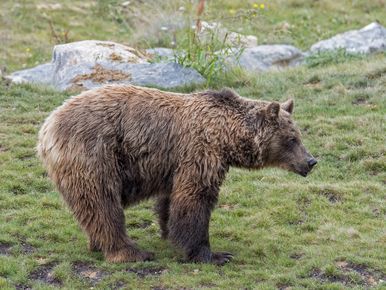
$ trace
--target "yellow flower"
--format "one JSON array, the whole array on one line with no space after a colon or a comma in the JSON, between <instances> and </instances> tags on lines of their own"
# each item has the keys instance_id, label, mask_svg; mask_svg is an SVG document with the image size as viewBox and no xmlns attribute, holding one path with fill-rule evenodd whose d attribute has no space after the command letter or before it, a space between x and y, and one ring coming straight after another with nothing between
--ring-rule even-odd
<instances>
[{"instance_id":1,"label":"yellow flower","mask_svg":"<svg viewBox=\"0 0 386 290\"><path fill-rule=\"evenodd\" d=\"M265 7L265 5L264 4L260 4L260 9L264 9Z\"/></svg>"},{"instance_id":2,"label":"yellow flower","mask_svg":"<svg viewBox=\"0 0 386 290\"><path fill-rule=\"evenodd\" d=\"M234 14L237 12L233 9L231 9L230 8L229 13L233 15Z\"/></svg>"},{"instance_id":3,"label":"yellow flower","mask_svg":"<svg viewBox=\"0 0 386 290\"><path fill-rule=\"evenodd\" d=\"M255 3L254 2L253 7L257 9L258 7L259 9L259 4Z\"/></svg>"},{"instance_id":4,"label":"yellow flower","mask_svg":"<svg viewBox=\"0 0 386 290\"><path fill-rule=\"evenodd\" d=\"M29 52L30 50L30 48L26 48L26 52Z\"/></svg>"}]
</instances>

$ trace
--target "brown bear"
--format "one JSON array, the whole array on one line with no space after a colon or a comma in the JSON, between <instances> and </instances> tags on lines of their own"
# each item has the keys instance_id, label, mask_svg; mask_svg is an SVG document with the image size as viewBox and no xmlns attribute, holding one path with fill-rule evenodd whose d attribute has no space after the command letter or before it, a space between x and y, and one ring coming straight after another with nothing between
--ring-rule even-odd
<instances>
[{"instance_id":1,"label":"brown bear","mask_svg":"<svg viewBox=\"0 0 386 290\"><path fill-rule=\"evenodd\" d=\"M231 261L232 255L226 252L211 252L208 230L211 212L217 201L220 187L230 166L255 169L271 166L280 167L306 176L317 161L307 152L300 139L300 133L291 118L294 103L290 100L284 103L249 100L239 96L229 89L188 94L171 93L149 88L116 85L108 86L85 92L66 101L47 118L39 133L38 153L50 176L81 226L88 235L90 251L101 250L109 262L143 261L153 259L152 253L139 250L127 235L125 228L124 208L151 197L157 198L157 210L162 235L184 250L188 261L221 264Z\"/></svg>"}]
</instances>

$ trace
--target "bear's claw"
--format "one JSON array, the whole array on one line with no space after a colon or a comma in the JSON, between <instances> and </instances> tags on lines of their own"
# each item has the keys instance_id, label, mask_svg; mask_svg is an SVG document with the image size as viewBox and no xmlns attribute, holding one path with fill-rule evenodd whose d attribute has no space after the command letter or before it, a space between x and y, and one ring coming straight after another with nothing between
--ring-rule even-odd
<instances>
[{"instance_id":1,"label":"bear's claw","mask_svg":"<svg viewBox=\"0 0 386 290\"><path fill-rule=\"evenodd\" d=\"M226 263L230 262L233 258L234 257L232 253L226 252L213 252L212 255L211 259L211 263L218 265L223 265Z\"/></svg>"}]
</instances>

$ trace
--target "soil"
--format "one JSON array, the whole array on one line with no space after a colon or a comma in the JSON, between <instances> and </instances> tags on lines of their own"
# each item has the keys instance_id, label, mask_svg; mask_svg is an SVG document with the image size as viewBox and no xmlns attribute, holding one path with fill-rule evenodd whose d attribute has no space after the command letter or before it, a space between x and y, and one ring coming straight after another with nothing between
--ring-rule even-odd
<instances>
[{"instance_id":1,"label":"soil","mask_svg":"<svg viewBox=\"0 0 386 290\"><path fill-rule=\"evenodd\" d=\"M305 254L304 253L296 252L290 255L290 257L291 259L298 260L302 258L302 256L303 258Z\"/></svg>"},{"instance_id":2,"label":"soil","mask_svg":"<svg viewBox=\"0 0 386 290\"><path fill-rule=\"evenodd\" d=\"M346 261L336 261L336 267L341 270L342 274L332 276L325 273L318 268L314 268L309 276L322 282L335 282L340 283L346 286L353 286L358 285L363 286L367 288L375 287L382 283L386 282L386 274L381 272L382 271L372 269L365 265L355 263ZM354 283L352 279L349 275L351 273L357 273L360 277L360 283Z\"/></svg>"},{"instance_id":3,"label":"soil","mask_svg":"<svg viewBox=\"0 0 386 290\"><path fill-rule=\"evenodd\" d=\"M318 192L318 194L327 198L330 203L334 204L342 201L342 197L338 194L332 191L326 190L322 190Z\"/></svg>"},{"instance_id":4,"label":"soil","mask_svg":"<svg viewBox=\"0 0 386 290\"><path fill-rule=\"evenodd\" d=\"M4 243L0 243L0 255L8 255L10 254L10 250L12 246L10 244Z\"/></svg>"},{"instance_id":5,"label":"soil","mask_svg":"<svg viewBox=\"0 0 386 290\"><path fill-rule=\"evenodd\" d=\"M32 245L28 243L24 240L21 240L20 242L22 249L22 253L25 254L30 254L36 251L36 250Z\"/></svg>"},{"instance_id":6,"label":"soil","mask_svg":"<svg viewBox=\"0 0 386 290\"><path fill-rule=\"evenodd\" d=\"M356 98L353 102L352 100L352 104L357 105L364 105L369 104L368 100L364 97L360 97Z\"/></svg>"},{"instance_id":7,"label":"soil","mask_svg":"<svg viewBox=\"0 0 386 290\"><path fill-rule=\"evenodd\" d=\"M54 267L58 264L54 262L50 262L52 263L45 264L40 266L34 271L29 275L29 279L34 280L40 281L48 284L56 286L60 286L62 285L62 281L54 277L53 272Z\"/></svg>"}]
</instances>

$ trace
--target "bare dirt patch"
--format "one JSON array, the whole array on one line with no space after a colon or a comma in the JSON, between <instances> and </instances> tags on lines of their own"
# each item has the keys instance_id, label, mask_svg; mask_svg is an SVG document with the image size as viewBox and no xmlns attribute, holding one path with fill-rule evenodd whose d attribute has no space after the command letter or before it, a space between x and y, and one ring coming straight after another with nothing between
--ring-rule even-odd
<instances>
[{"instance_id":1,"label":"bare dirt patch","mask_svg":"<svg viewBox=\"0 0 386 290\"><path fill-rule=\"evenodd\" d=\"M11 245L7 243L0 243L0 255L9 255L10 253L10 252L12 245Z\"/></svg>"},{"instance_id":2,"label":"bare dirt patch","mask_svg":"<svg viewBox=\"0 0 386 290\"><path fill-rule=\"evenodd\" d=\"M300 252L294 252L296 253L292 253L289 257L294 260L298 260L305 256L305 254Z\"/></svg>"},{"instance_id":3,"label":"bare dirt patch","mask_svg":"<svg viewBox=\"0 0 386 290\"><path fill-rule=\"evenodd\" d=\"M97 268L87 263L83 262L80 261L73 264L73 271L80 277L86 280L93 285L94 285L100 282L104 277L108 275L108 272L105 271Z\"/></svg>"},{"instance_id":4,"label":"bare dirt patch","mask_svg":"<svg viewBox=\"0 0 386 290\"><path fill-rule=\"evenodd\" d=\"M128 288L126 283L122 281L119 281L115 283L112 288L112 289L116 290L114 289L126 289Z\"/></svg>"},{"instance_id":5,"label":"bare dirt patch","mask_svg":"<svg viewBox=\"0 0 386 290\"><path fill-rule=\"evenodd\" d=\"M16 290L31 290L33 289L29 286L21 284L16 284L15 287Z\"/></svg>"},{"instance_id":6,"label":"bare dirt patch","mask_svg":"<svg viewBox=\"0 0 386 290\"><path fill-rule=\"evenodd\" d=\"M20 184L16 184L11 186L10 191L15 195L23 195L27 193L27 189L21 185Z\"/></svg>"},{"instance_id":7,"label":"bare dirt patch","mask_svg":"<svg viewBox=\"0 0 386 290\"><path fill-rule=\"evenodd\" d=\"M315 190L316 194L317 194L326 198L330 203L334 204L343 201L343 198L342 193L332 188L319 188Z\"/></svg>"},{"instance_id":8,"label":"bare dirt patch","mask_svg":"<svg viewBox=\"0 0 386 290\"><path fill-rule=\"evenodd\" d=\"M22 250L22 253L25 254L30 254L36 251L35 247L34 247L30 244L24 240L21 240L20 242Z\"/></svg>"},{"instance_id":9,"label":"bare dirt patch","mask_svg":"<svg viewBox=\"0 0 386 290\"><path fill-rule=\"evenodd\" d=\"M353 105L364 105L371 104L366 97L359 97L354 100L352 102Z\"/></svg>"},{"instance_id":10,"label":"bare dirt patch","mask_svg":"<svg viewBox=\"0 0 386 290\"><path fill-rule=\"evenodd\" d=\"M81 82L87 80L91 80L98 83L102 83L106 82L124 80L130 80L132 75L122 72L123 71L105 69L105 68L98 64L97 63L94 67L92 72L88 74L84 74L77 76L73 79L72 78L72 83L77 86L82 86Z\"/></svg>"},{"instance_id":11,"label":"bare dirt patch","mask_svg":"<svg viewBox=\"0 0 386 290\"><path fill-rule=\"evenodd\" d=\"M336 261L336 267L342 272L338 274L328 274L317 268L312 269L310 276L311 277L325 283L328 282L336 283L340 283L346 286L353 286L358 285L363 286L367 288L374 287L386 282L386 275L380 271L371 269L365 265L356 264L351 262L343 261ZM357 274L359 277L359 281L354 281L350 275L351 274Z\"/></svg>"},{"instance_id":12,"label":"bare dirt patch","mask_svg":"<svg viewBox=\"0 0 386 290\"><path fill-rule=\"evenodd\" d=\"M377 69L372 71L368 73L367 73L366 77L372 80L375 79L381 78L382 77L386 75L386 67L382 67L384 68Z\"/></svg>"},{"instance_id":13,"label":"bare dirt patch","mask_svg":"<svg viewBox=\"0 0 386 290\"><path fill-rule=\"evenodd\" d=\"M62 285L62 281L54 277L53 272L54 267L58 264L54 262L50 262L52 263L45 264L40 266L28 276L32 280L40 281L54 286L60 286Z\"/></svg>"},{"instance_id":14,"label":"bare dirt patch","mask_svg":"<svg viewBox=\"0 0 386 290\"><path fill-rule=\"evenodd\" d=\"M135 273L138 277L143 278L149 276L157 276L161 275L166 272L167 272L167 269L163 268L151 268L135 269L130 268L126 269L126 272L133 273Z\"/></svg>"},{"instance_id":15,"label":"bare dirt patch","mask_svg":"<svg viewBox=\"0 0 386 290\"><path fill-rule=\"evenodd\" d=\"M386 283L386 274L385 274L380 271L371 269L365 265L361 264L356 264L352 262L342 261L338 261L337 263L336 261L336 266L346 273L353 272L355 272L360 275L364 286L376 286L382 283Z\"/></svg>"},{"instance_id":16,"label":"bare dirt patch","mask_svg":"<svg viewBox=\"0 0 386 290\"><path fill-rule=\"evenodd\" d=\"M313 268L310 274L310 277L318 280L325 283L328 282L333 282L331 283L337 282L347 285L350 283L350 279L346 279L348 278L345 276L332 275L328 275L318 268Z\"/></svg>"},{"instance_id":17,"label":"bare dirt patch","mask_svg":"<svg viewBox=\"0 0 386 290\"><path fill-rule=\"evenodd\" d=\"M4 152L8 151L8 149L2 145L0 143L0 153L3 152Z\"/></svg>"}]
</instances>

